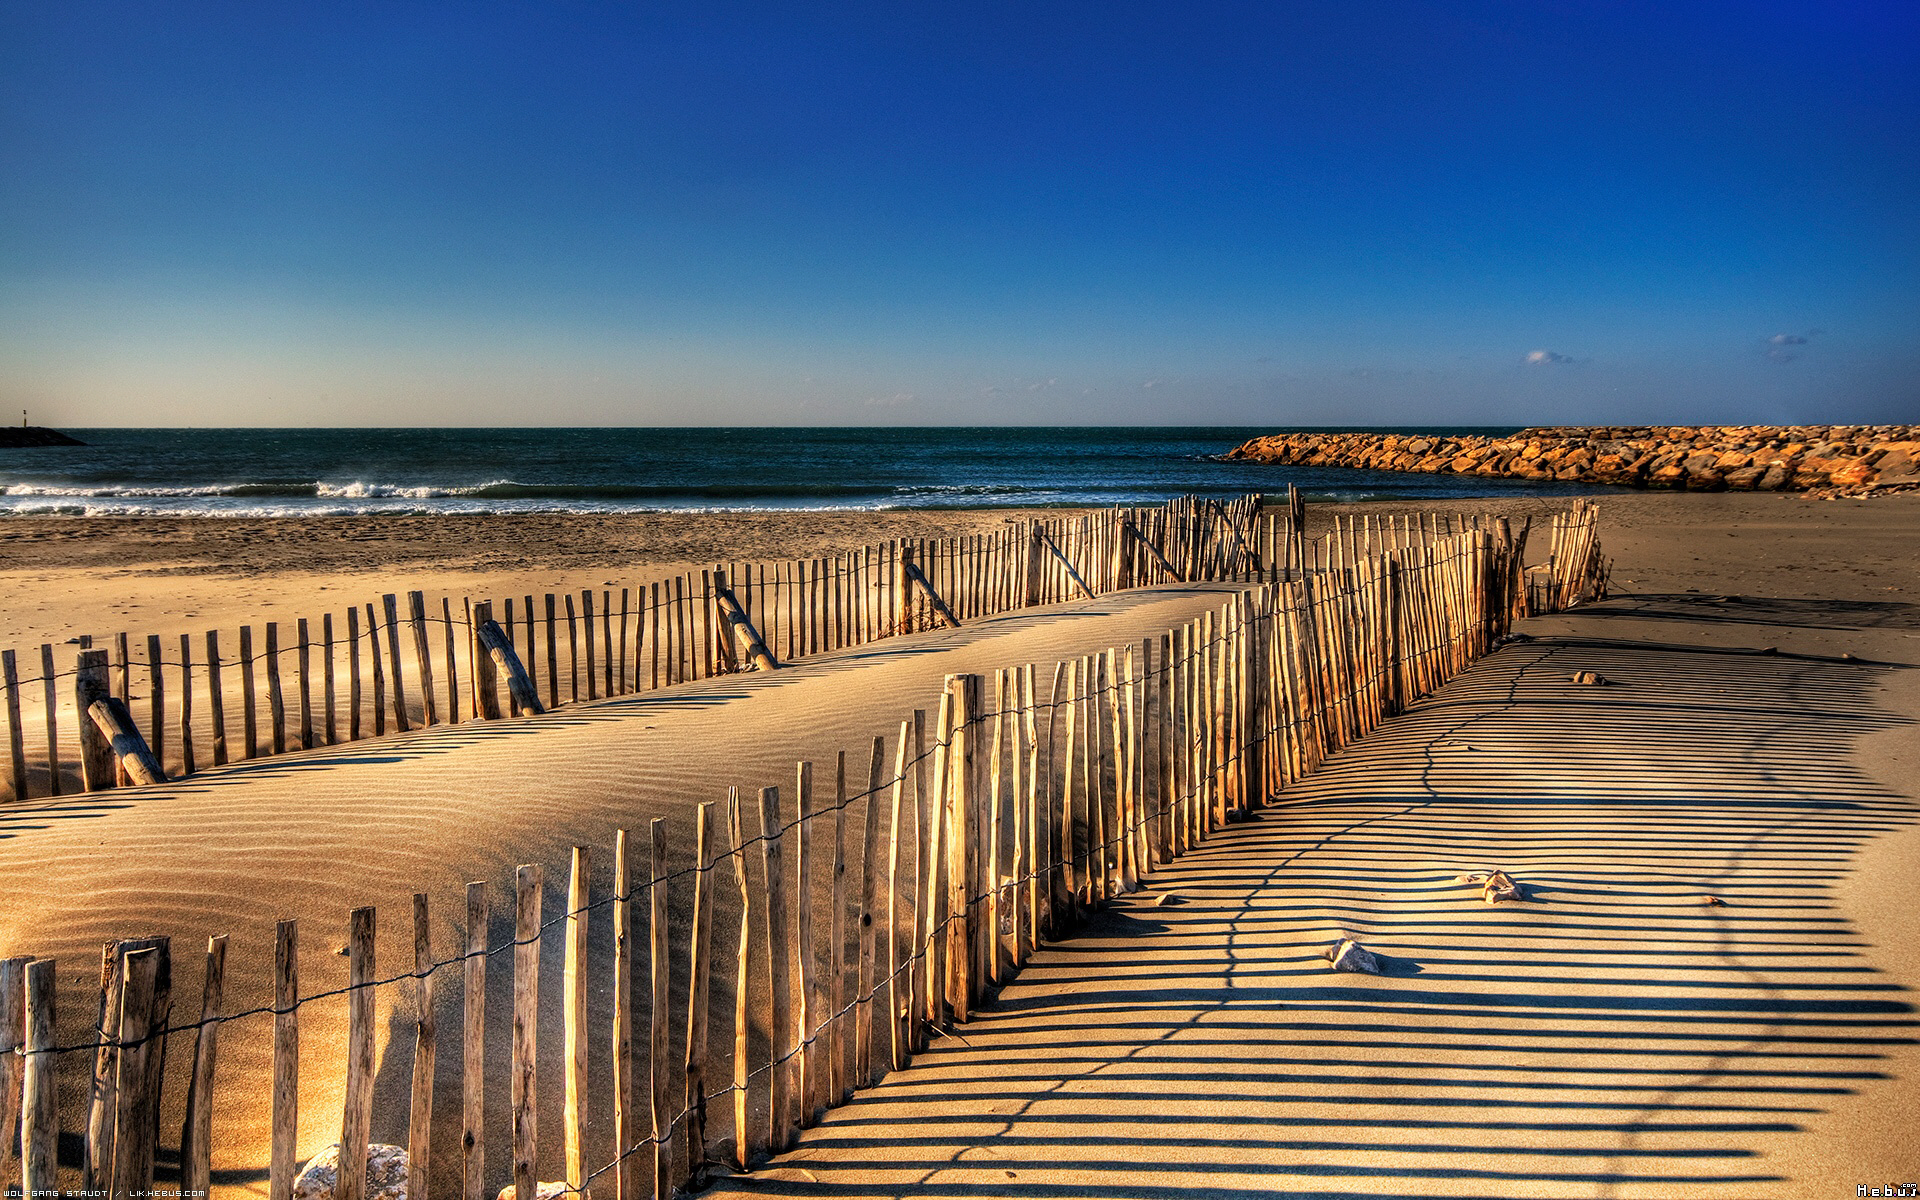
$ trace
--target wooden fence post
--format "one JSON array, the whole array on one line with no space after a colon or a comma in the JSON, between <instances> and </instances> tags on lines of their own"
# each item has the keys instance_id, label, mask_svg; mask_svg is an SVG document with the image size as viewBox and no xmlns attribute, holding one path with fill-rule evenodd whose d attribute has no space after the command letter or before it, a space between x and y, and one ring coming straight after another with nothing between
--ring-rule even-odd
<instances>
[{"instance_id":1,"label":"wooden fence post","mask_svg":"<svg viewBox=\"0 0 1920 1200\"><path fill-rule=\"evenodd\" d=\"M649 823L651 847L649 892L650 976L650 1060L652 1147L652 1189L654 1200L670 1200L672 1153L671 1075L668 1061L670 984L667 889L667 835L665 818L654 818Z\"/></svg>"},{"instance_id":2,"label":"wooden fence post","mask_svg":"<svg viewBox=\"0 0 1920 1200\"><path fill-rule=\"evenodd\" d=\"M322 615L322 686L323 700L324 744L331 746L339 743L337 708L335 657L335 637L333 614L329 612Z\"/></svg>"},{"instance_id":3,"label":"wooden fence post","mask_svg":"<svg viewBox=\"0 0 1920 1200\"><path fill-rule=\"evenodd\" d=\"M887 944L886 956L890 1066L899 1070L906 1065L914 1000L910 968L913 958L918 919L918 907L909 908L902 894L902 825L904 792L908 776L908 756L911 743L911 721L902 721L895 756L895 769L890 791L886 932ZM906 944L902 955L902 917L912 917L913 925L905 932ZM911 888L915 866L910 863L906 873L906 887ZM913 840L917 842L918 823L915 819Z\"/></svg>"},{"instance_id":4,"label":"wooden fence post","mask_svg":"<svg viewBox=\"0 0 1920 1200\"><path fill-rule=\"evenodd\" d=\"M4 684L11 772L12 798L17 801L28 798L27 771L24 750L25 731L22 724L18 677L15 650L8 649L0 652L0 684ZM57 760L49 765L57 771Z\"/></svg>"},{"instance_id":5,"label":"wooden fence post","mask_svg":"<svg viewBox=\"0 0 1920 1200\"><path fill-rule=\"evenodd\" d=\"M387 664L391 672L392 700L396 729L401 732L408 732L411 727L406 701L400 650L400 640L397 598L394 594L384 594L382 600L387 627Z\"/></svg>"},{"instance_id":6,"label":"wooden fence post","mask_svg":"<svg viewBox=\"0 0 1920 1200\"><path fill-rule=\"evenodd\" d=\"M484 1115L485 1025L489 906L485 881L472 881L466 885L467 926L463 978L463 1024L461 1177L463 1200L490 1200L485 1194L484 1148Z\"/></svg>"},{"instance_id":7,"label":"wooden fence post","mask_svg":"<svg viewBox=\"0 0 1920 1200\"><path fill-rule=\"evenodd\" d=\"M544 872L540 864L525 864L517 868L511 1087L513 1155L513 1181L517 1200L535 1200L538 1185L536 1088L538 1005Z\"/></svg>"},{"instance_id":8,"label":"wooden fence post","mask_svg":"<svg viewBox=\"0 0 1920 1200\"><path fill-rule=\"evenodd\" d=\"M209 938L200 1017L182 1127L180 1149L181 1189L189 1196L205 1197L209 1195L212 1122L212 1096L217 1048L218 1024L222 1008L227 936L219 935Z\"/></svg>"},{"instance_id":9,"label":"wooden fence post","mask_svg":"<svg viewBox=\"0 0 1920 1200\"><path fill-rule=\"evenodd\" d=\"M437 1051L437 1023L428 897L424 892L413 895L415 1038L408 1131L409 1200L428 1200L432 1169L432 1132Z\"/></svg>"},{"instance_id":10,"label":"wooden fence post","mask_svg":"<svg viewBox=\"0 0 1920 1200\"><path fill-rule=\"evenodd\" d=\"M101 694L99 687L88 684L83 671L77 687L83 734L90 729L96 736L90 748L95 758L83 758L83 766L91 762L99 771L102 778L117 782L123 774L131 784L150 785L165 782L166 776L134 724L125 704L116 697ZM113 763L116 769L109 775L99 764L102 758ZM83 749L89 748L83 739Z\"/></svg>"},{"instance_id":11,"label":"wooden fence post","mask_svg":"<svg viewBox=\"0 0 1920 1200\"><path fill-rule=\"evenodd\" d=\"M75 679L75 697L80 745L83 788L88 792L117 786L111 737L89 716L95 702L110 699L108 653L104 650L84 650L79 653Z\"/></svg>"},{"instance_id":12,"label":"wooden fence post","mask_svg":"<svg viewBox=\"0 0 1920 1200\"><path fill-rule=\"evenodd\" d=\"M265 627L266 639L264 659L264 667L267 684L270 722L269 743L272 753L279 754L286 751L286 723L285 702L279 665L278 622L266 622Z\"/></svg>"},{"instance_id":13,"label":"wooden fence post","mask_svg":"<svg viewBox=\"0 0 1920 1200\"><path fill-rule=\"evenodd\" d=\"M950 627L958 628L961 623L938 591L929 580L918 564L908 559L903 559L903 569L908 579L920 588L935 614Z\"/></svg>"},{"instance_id":14,"label":"wooden fence post","mask_svg":"<svg viewBox=\"0 0 1920 1200\"><path fill-rule=\"evenodd\" d=\"M947 693L953 697L953 712L947 750L947 787L943 790L936 781L936 803L946 810L947 839L939 851L947 858L946 994L957 1022L969 1020L975 980L973 969L973 935L976 922L970 906L971 854L975 833L971 823L974 800L970 767L973 735L971 724L978 711L974 703L973 676L959 674L946 676Z\"/></svg>"},{"instance_id":15,"label":"wooden fence post","mask_svg":"<svg viewBox=\"0 0 1920 1200\"><path fill-rule=\"evenodd\" d=\"M612 1077L614 1174L617 1200L637 1200L631 1151L635 1148L632 1001L632 881L628 831L620 828L615 832L612 911L613 939L613 970Z\"/></svg>"},{"instance_id":16,"label":"wooden fence post","mask_svg":"<svg viewBox=\"0 0 1920 1200\"><path fill-rule=\"evenodd\" d=\"M26 1023L26 968L31 959L27 955L0 959L0 1192L10 1191L17 1159L22 1145L20 1128L24 1090Z\"/></svg>"},{"instance_id":17,"label":"wooden fence post","mask_svg":"<svg viewBox=\"0 0 1920 1200\"><path fill-rule=\"evenodd\" d=\"M751 662L757 670L772 670L781 665L774 659L763 638L729 586L727 576L723 570L716 568L712 576L714 589L723 620L738 648L738 656Z\"/></svg>"},{"instance_id":18,"label":"wooden fence post","mask_svg":"<svg viewBox=\"0 0 1920 1200\"><path fill-rule=\"evenodd\" d=\"M157 1095L148 1091L149 1060L157 1071L159 1057L150 1040L157 1025L165 1027L164 1006L157 1003L163 954L159 947L148 947L128 952L122 961L119 1013L115 1014L118 1044L111 1177L112 1195L120 1197L149 1194L152 1185Z\"/></svg>"},{"instance_id":19,"label":"wooden fence post","mask_svg":"<svg viewBox=\"0 0 1920 1200\"><path fill-rule=\"evenodd\" d=\"M861 844L861 877L857 911L856 987L858 1004L854 1025L854 1062L850 1088L870 1087L875 1077L873 1062L877 982L875 977L880 855L878 840L885 739L874 737L865 798ZM889 904L887 935L891 938L891 908Z\"/></svg>"},{"instance_id":20,"label":"wooden fence post","mask_svg":"<svg viewBox=\"0 0 1920 1200\"><path fill-rule=\"evenodd\" d=\"M43 712L46 730L49 796L61 795L60 760L57 726L57 679L52 645L44 642L41 647L43 696Z\"/></svg>"},{"instance_id":21,"label":"wooden fence post","mask_svg":"<svg viewBox=\"0 0 1920 1200\"><path fill-rule=\"evenodd\" d=\"M272 1124L269 1179L269 1200L292 1200L294 1179L297 1168L296 1145L298 1110L298 1008L297 921L281 919L276 926L274 1024L272 1055Z\"/></svg>"},{"instance_id":22,"label":"wooden fence post","mask_svg":"<svg viewBox=\"0 0 1920 1200\"><path fill-rule=\"evenodd\" d=\"M374 1047L375 911L369 906L352 910L348 937L349 967L347 1069L336 1191L337 1200L365 1200L367 1156L370 1139L373 1093Z\"/></svg>"},{"instance_id":23,"label":"wooden fence post","mask_svg":"<svg viewBox=\"0 0 1920 1200\"><path fill-rule=\"evenodd\" d=\"M447 721L451 724L460 723L459 704L459 685L456 654L456 638L449 597L442 598L445 664L447 673Z\"/></svg>"},{"instance_id":24,"label":"wooden fence post","mask_svg":"<svg viewBox=\"0 0 1920 1200\"><path fill-rule=\"evenodd\" d=\"M848 804L845 750L836 753L836 783L833 826L827 979L829 995L824 1019L827 1038L827 1060L821 1097L821 1108L840 1104L846 1093L846 873L846 811Z\"/></svg>"},{"instance_id":25,"label":"wooden fence post","mask_svg":"<svg viewBox=\"0 0 1920 1200\"><path fill-rule=\"evenodd\" d=\"M750 1014L749 1010L751 930L751 902L740 799L737 788L730 788L727 803L729 841L740 906L735 983L733 1069L735 1164L740 1170L747 1170L757 1155L757 1143L750 1124L749 1085Z\"/></svg>"},{"instance_id":26,"label":"wooden fence post","mask_svg":"<svg viewBox=\"0 0 1920 1200\"><path fill-rule=\"evenodd\" d=\"M777 1152L790 1142L797 1123L795 1113L798 1107L794 1078L798 1069L792 989L790 943L778 787L760 789L761 841L767 911L767 944L771 1003L769 1025L771 1143L769 1148Z\"/></svg>"},{"instance_id":27,"label":"wooden fence post","mask_svg":"<svg viewBox=\"0 0 1920 1200\"><path fill-rule=\"evenodd\" d=\"M712 874L717 865L711 858L715 802L702 802L696 810L694 895L689 950L688 1004L683 1059L684 1107L686 1112L685 1143L689 1180L696 1187L704 1177L707 1160L705 1074L708 1037L714 885Z\"/></svg>"},{"instance_id":28,"label":"wooden fence post","mask_svg":"<svg viewBox=\"0 0 1920 1200\"><path fill-rule=\"evenodd\" d=\"M24 1007L25 1061L20 1127L21 1149L21 1183L24 1197L57 1195L57 1152L58 1136L56 1026L56 962L50 958L28 962L25 971Z\"/></svg>"},{"instance_id":29,"label":"wooden fence post","mask_svg":"<svg viewBox=\"0 0 1920 1200\"><path fill-rule=\"evenodd\" d=\"M585 1138L588 1116L587 948L589 888L588 884L589 852L585 846L572 846L566 909L562 998L564 1052L564 1120L565 1180L571 1188L583 1187L587 1172Z\"/></svg>"},{"instance_id":30,"label":"wooden fence post","mask_svg":"<svg viewBox=\"0 0 1920 1200\"><path fill-rule=\"evenodd\" d=\"M819 1105L819 1066L815 1043L815 1016L817 1012L817 948L813 928L813 884L812 831L814 812L811 762L800 762L796 770L797 816L794 830L796 837L796 888L790 899L794 909L792 960L794 969L794 1000L793 1019L797 1028L796 1120L801 1127L813 1125Z\"/></svg>"}]
</instances>

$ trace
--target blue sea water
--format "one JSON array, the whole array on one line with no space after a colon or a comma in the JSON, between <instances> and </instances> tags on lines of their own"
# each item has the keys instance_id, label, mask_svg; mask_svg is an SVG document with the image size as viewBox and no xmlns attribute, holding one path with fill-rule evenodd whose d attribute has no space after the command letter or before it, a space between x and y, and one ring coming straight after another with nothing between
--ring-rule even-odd
<instances>
[{"instance_id":1,"label":"blue sea water","mask_svg":"<svg viewBox=\"0 0 1920 1200\"><path fill-rule=\"evenodd\" d=\"M338 429L75 429L86 446L0 450L0 515L163 515L254 516L553 512L590 513L788 509L842 510L1143 504L1191 494L1227 496L1299 486L1317 500L1424 499L1592 491L1577 485L1220 462L1217 457L1251 437L1286 431L1279 428L993 428ZM1502 433L1510 430L1451 428L1421 432Z\"/></svg>"}]
</instances>

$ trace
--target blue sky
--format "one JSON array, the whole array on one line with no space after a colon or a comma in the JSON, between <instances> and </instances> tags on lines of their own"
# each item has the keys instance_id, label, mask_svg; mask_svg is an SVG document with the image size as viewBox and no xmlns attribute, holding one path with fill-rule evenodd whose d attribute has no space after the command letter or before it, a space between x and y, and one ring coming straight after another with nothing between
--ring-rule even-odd
<instances>
[{"instance_id":1,"label":"blue sky","mask_svg":"<svg viewBox=\"0 0 1920 1200\"><path fill-rule=\"evenodd\" d=\"M1914 420L1920 413L1920 9L1905 3L964 4L101 4L0 1L0 403L61 425L1214 423L1323 424Z\"/></svg>"}]
</instances>

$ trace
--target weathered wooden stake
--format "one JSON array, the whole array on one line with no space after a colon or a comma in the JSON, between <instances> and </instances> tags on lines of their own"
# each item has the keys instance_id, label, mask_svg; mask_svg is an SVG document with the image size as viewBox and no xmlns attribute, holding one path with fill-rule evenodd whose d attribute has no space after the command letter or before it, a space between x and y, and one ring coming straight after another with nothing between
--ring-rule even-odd
<instances>
[{"instance_id":1,"label":"weathered wooden stake","mask_svg":"<svg viewBox=\"0 0 1920 1200\"><path fill-rule=\"evenodd\" d=\"M734 1034L732 1083L734 1100L735 1166L746 1171L757 1156L759 1145L750 1122L749 1085L751 1074L749 1062L750 1036L750 941L752 911L740 798L737 788L729 788L727 814L730 851L738 893L740 910L737 947L733 1025Z\"/></svg>"},{"instance_id":2,"label":"weathered wooden stake","mask_svg":"<svg viewBox=\"0 0 1920 1200\"><path fill-rule=\"evenodd\" d=\"M56 960L42 959L28 963L25 970L25 1064L20 1129L22 1195L48 1197L57 1195L57 1154L58 1136L56 1026Z\"/></svg>"},{"instance_id":3,"label":"weathered wooden stake","mask_svg":"<svg viewBox=\"0 0 1920 1200\"><path fill-rule=\"evenodd\" d=\"M387 664L391 671L392 699L396 729L401 732L408 732L411 727L405 693L400 651L400 638L397 598L394 594L384 594L382 600L387 628Z\"/></svg>"},{"instance_id":4,"label":"weathered wooden stake","mask_svg":"<svg viewBox=\"0 0 1920 1200\"><path fill-rule=\"evenodd\" d=\"M518 1200L533 1200L537 1191L537 1039L542 907L544 874L540 864L528 864L517 867L511 1088L513 1155L512 1180Z\"/></svg>"},{"instance_id":5,"label":"weathered wooden stake","mask_svg":"<svg viewBox=\"0 0 1920 1200\"><path fill-rule=\"evenodd\" d=\"M685 1125L684 1136L688 1174L696 1186L704 1176L707 1159L705 1073L707 1052L714 894L712 844L715 803L701 802L696 813L694 896L689 951L689 986L683 1062Z\"/></svg>"},{"instance_id":6,"label":"weathered wooden stake","mask_svg":"<svg viewBox=\"0 0 1920 1200\"><path fill-rule=\"evenodd\" d=\"M365 1200L367 1155L370 1140L374 1075L374 1044L375 910L369 906L351 911L348 944L349 969L347 1069L336 1193L337 1200Z\"/></svg>"},{"instance_id":7,"label":"weathered wooden stake","mask_svg":"<svg viewBox=\"0 0 1920 1200\"><path fill-rule=\"evenodd\" d=\"M266 640L264 662L268 693L270 730L269 743L274 754L284 753L287 747L285 701L279 667L278 622L266 622Z\"/></svg>"},{"instance_id":8,"label":"weathered wooden stake","mask_svg":"<svg viewBox=\"0 0 1920 1200\"><path fill-rule=\"evenodd\" d=\"M434 1090L437 1052L437 1025L428 900L426 892L413 894L415 1037L408 1132L409 1200L428 1200L432 1169L431 1157Z\"/></svg>"},{"instance_id":9,"label":"weathered wooden stake","mask_svg":"<svg viewBox=\"0 0 1920 1200\"><path fill-rule=\"evenodd\" d=\"M797 1128L798 1027L795 1020L791 965L793 957L782 854L783 844L778 787L760 789L761 842L768 918L766 922L771 1004L769 1022L771 1143L769 1148L777 1152L790 1142Z\"/></svg>"},{"instance_id":10,"label":"weathered wooden stake","mask_svg":"<svg viewBox=\"0 0 1920 1200\"><path fill-rule=\"evenodd\" d=\"M461 1178L463 1200L490 1200L485 1194L484 1146L485 1050L485 1025L489 906L485 881L474 881L466 885L466 943L463 978L463 1024Z\"/></svg>"},{"instance_id":11,"label":"weathered wooden stake","mask_svg":"<svg viewBox=\"0 0 1920 1200\"><path fill-rule=\"evenodd\" d=\"M634 1101L632 982L633 961L631 871L628 831L620 828L615 832L613 897L612 901L613 957L612 1086L616 1200L636 1200L635 1163L630 1152L637 1146Z\"/></svg>"},{"instance_id":12,"label":"weathered wooden stake","mask_svg":"<svg viewBox=\"0 0 1920 1200\"><path fill-rule=\"evenodd\" d=\"M566 912L562 991L565 1076L565 1178L570 1187L582 1187L587 1173L585 1138L588 1121L588 1065L587 990L588 886L589 852L585 846L572 847Z\"/></svg>"},{"instance_id":13,"label":"weathered wooden stake","mask_svg":"<svg viewBox=\"0 0 1920 1200\"><path fill-rule=\"evenodd\" d=\"M650 820L651 848L649 896L650 972L650 1067L653 1152L652 1188L654 1200L670 1200L672 1189L672 1148L671 1069L669 1058L670 951L668 942L667 865L667 831L664 817Z\"/></svg>"},{"instance_id":14,"label":"weathered wooden stake","mask_svg":"<svg viewBox=\"0 0 1920 1200\"><path fill-rule=\"evenodd\" d=\"M227 936L218 935L209 938L202 1002L180 1142L181 1188L185 1195L203 1197L209 1195L212 1122L212 1102L219 1023L222 1007Z\"/></svg>"},{"instance_id":15,"label":"weathered wooden stake","mask_svg":"<svg viewBox=\"0 0 1920 1200\"><path fill-rule=\"evenodd\" d=\"M274 1024L272 1055L272 1126L269 1177L269 1200L292 1200L295 1175L298 1168L296 1149L298 1113L298 954L297 921L281 919L276 928Z\"/></svg>"}]
</instances>

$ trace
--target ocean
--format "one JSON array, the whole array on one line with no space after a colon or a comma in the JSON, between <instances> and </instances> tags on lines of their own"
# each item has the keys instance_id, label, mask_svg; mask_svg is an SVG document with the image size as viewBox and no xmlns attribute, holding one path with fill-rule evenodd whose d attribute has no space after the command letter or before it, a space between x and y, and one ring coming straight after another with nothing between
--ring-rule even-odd
<instances>
[{"instance_id":1,"label":"ocean","mask_svg":"<svg viewBox=\"0 0 1920 1200\"><path fill-rule=\"evenodd\" d=\"M1445 499L1515 493L1572 494L1594 489L1571 484L1220 462L1217 457L1253 436L1288 431L1271 426L1243 428L1099 427L1040 428L72 429L87 446L0 450L0 515L145 516L296 516L386 514L599 513L658 511L845 510L1146 504L1185 494L1226 496L1298 486L1317 500ZM1419 430L1428 433L1504 433L1512 430L1455 427Z\"/></svg>"}]
</instances>

